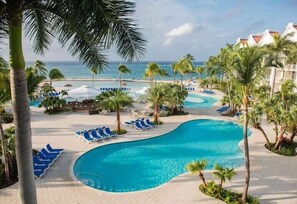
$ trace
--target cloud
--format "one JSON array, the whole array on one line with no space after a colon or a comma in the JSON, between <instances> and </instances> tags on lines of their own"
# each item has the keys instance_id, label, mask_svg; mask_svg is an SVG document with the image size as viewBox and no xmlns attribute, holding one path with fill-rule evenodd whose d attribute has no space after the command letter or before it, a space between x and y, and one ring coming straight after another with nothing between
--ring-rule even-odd
<instances>
[{"instance_id":1,"label":"cloud","mask_svg":"<svg viewBox=\"0 0 297 204\"><path fill-rule=\"evenodd\" d=\"M166 38L163 44L164 45L169 45L175 37L183 36L189 34L193 31L194 27L191 23L186 23L182 25L169 31L165 36Z\"/></svg>"}]
</instances>

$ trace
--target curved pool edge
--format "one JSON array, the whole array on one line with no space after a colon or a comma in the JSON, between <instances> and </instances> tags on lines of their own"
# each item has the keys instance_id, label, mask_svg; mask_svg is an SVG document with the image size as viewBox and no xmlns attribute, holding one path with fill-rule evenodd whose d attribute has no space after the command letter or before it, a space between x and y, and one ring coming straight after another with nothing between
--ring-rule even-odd
<instances>
[{"instance_id":1,"label":"curved pool edge","mask_svg":"<svg viewBox=\"0 0 297 204\"><path fill-rule=\"evenodd\" d=\"M147 138L141 138L136 140L116 142L108 144L104 144L99 146L94 147L79 155L75 158L72 161L69 167L70 169L70 175L73 180L74 181L78 184L79 184L88 189L92 189L93 190L101 193L112 194L130 194L141 193L154 190L158 188L165 187L163 186L171 183L179 177L190 173L186 172L185 172L174 177L168 181L158 186L152 187L152 188L134 191L122 192L118 192L106 191L99 189L94 188L87 185L82 182L78 179L77 178L74 173L74 166L77 160L85 154L96 149L101 147L106 146L112 145L120 143L128 143L135 142L143 140L149 140L154 138L163 136L166 134L175 130L180 126L185 123L196 120L212 120L228 122L232 122L233 124L240 125L242 124L240 124L230 118L219 119L212 116L208 117L195 119L190 119L183 122L178 125L174 128L160 135L151 136ZM238 145L240 150L244 153L243 139L239 141ZM244 163L243 165L235 168L233 169L239 169L244 167ZM210 169L208 170L203 170L208 173L214 170ZM254 135L252 130L251 134L247 136L250 137Z\"/></svg>"}]
</instances>

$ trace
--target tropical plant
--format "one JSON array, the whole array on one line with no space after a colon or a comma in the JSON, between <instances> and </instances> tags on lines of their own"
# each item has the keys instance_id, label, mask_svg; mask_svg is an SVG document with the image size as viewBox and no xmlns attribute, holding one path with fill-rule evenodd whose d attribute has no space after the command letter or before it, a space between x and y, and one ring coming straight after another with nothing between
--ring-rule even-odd
<instances>
[{"instance_id":1,"label":"tropical plant","mask_svg":"<svg viewBox=\"0 0 297 204\"><path fill-rule=\"evenodd\" d=\"M191 60L192 58L189 56L187 56L183 58L176 63L177 69L181 76L181 84L183 87L183 76L184 78L185 74L187 74L193 71L194 70L194 66Z\"/></svg>"},{"instance_id":2,"label":"tropical plant","mask_svg":"<svg viewBox=\"0 0 297 204\"><path fill-rule=\"evenodd\" d=\"M167 97L165 92L164 91L164 85L163 87L161 83L154 83L147 91L147 100L151 102L153 104L154 112L154 122L157 124L159 124L159 106L163 104L165 99L165 97Z\"/></svg>"},{"instance_id":3,"label":"tropical plant","mask_svg":"<svg viewBox=\"0 0 297 204\"><path fill-rule=\"evenodd\" d=\"M171 107L171 111L173 114L177 113L177 108L180 107L180 111L184 101L188 95L188 91L183 87L181 85L168 83L163 85L164 92L166 96L164 99L164 102L166 106L167 104L170 109Z\"/></svg>"},{"instance_id":4,"label":"tropical plant","mask_svg":"<svg viewBox=\"0 0 297 204\"><path fill-rule=\"evenodd\" d=\"M193 161L187 164L186 166L186 170L192 173L193 174L198 174L200 179L202 180L204 187L208 187L207 186L205 179L205 178L202 171L205 170L205 169L207 165L207 161L205 160L200 160L202 161L196 160L198 161Z\"/></svg>"},{"instance_id":5,"label":"tropical plant","mask_svg":"<svg viewBox=\"0 0 297 204\"><path fill-rule=\"evenodd\" d=\"M42 61L36 60L33 65L32 67L33 71L34 74L37 75L46 77L47 75L47 70L44 63Z\"/></svg>"},{"instance_id":6,"label":"tropical plant","mask_svg":"<svg viewBox=\"0 0 297 204\"><path fill-rule=\"evenodd\" d=\"M27 87L28 93L30 100L35 100L34 92L35 94L36 92L39 84L47 78L43 75L38 75L38 72L34 71L35 70L31 67L27 67L25 71L27 83Z\"/></svg>"},{"instance_id":7,"label":"tropical plant","mask_svg":"<svg viewBox=\"0 0 297 204\"><path fill-rule=\"evenodd\" d=\"M284 55L286 56L292 47L294 43L288 38L294 34L290 33L284 36L279 35L273 36L273 42L267 45L266 46L269 52L270 57L268 58L273 59L273 63L271 67L271 71L272 73L273 79L271 83L271 91L270 96L271 98L274 93L275 82L276 76L276 68L283 68L283 60L281 56Z\"/></svg>"},{"instance_id":8,"label":"tropical plant","mask_svg":"<svg viewBox=\"0 0 297 204\"><path fill-rule=\"evenodd\" d=\"M159 74L161 69L160 68L158 64L154 62L150 62L149 64L148 62L147 68L145 70L144 76L145 80L147 78L149 78L150 81L150 85L154 84L153 83L154 77Z\"/></svg>"},{"instance_id":9,"label":"tropical plant","mask_svg":"<svg viewBox=\"0 0 297 204\"><path fill-rule=\"evenodd\" d=\"M121 76L122 74L126 74L131 73L131 71L126 65L122 64L121 63L118 67L119 77L119 84L121 89L122 87L122 81Z\"/></svg>"},{"instance_id":10,"label":"tropical plant","mask_svg":"<svg viewBox=\"0 0 297 204\"><path fill-rule=\"evenodd\" d=\"M177 63L172 63L171 66L171 68L173 72L174 80L174 84L176 81L176 75L178 72L178 68Z\"/></svg>"},{"instance_id":11,"label":"tropical plant","mask_svg":"<svg viewBox=\"0 0 297 204\"><path fill-rule=\"evenodd\" d=\"M98 68L94 66L90 69L90 71L92 75L92 86L94 89L94 79L95 75L99 74L98 73Z\"/></svg>"},{"instance_id":12,"label":"tropical plant","mask_svg":"<svg viewBox=\"0 0 297 204\"><path fill-rule=\"evenodd\" d=\"M64 76L59 69L55 68L54 68L50 70L48 76L50 80L50 86L52 86L52 80L57 80L66 78Z\"/></svg>"},{"instance_id":13,"label":"tropical plant","mask_svg":"<svg viewBox=\"0 0 297 204\"><path fill-rule=\"evenodd\" d=\"M203 72L204 71L202 66L197 66L199 67L196 67L195 71L196 71L198 79L200 80L201 79L201 75Z\"/></svg>"},{"instance_id":14,"label":"tropical plant","mask_svg":"<svg viewBox=\"0 0 297 204\"><path fill-rule=\"evenodd\" d=\"M170 77L170 76L166 69L160 69L159 72L160 77L161 75L162 82L164 79L164 77Z\"/></svg>"},{"instance_id":15,"label":"tropical plant","mask_svg":"<svg viewBox=\"0 0 297 204\"><path fill-rule=\"evenodd\" d=\"M56 36L59 42L64 46L70 45L68 49L71 54L78 57L81 61L89 67L96 66L103 66L107 64L105 56L103 55L104 49L108 49L112 46L115 45L118 54L125 59L131 60L143 56L145 50L144 47L145 41L139 32L137 26L130 17L134 13L135 3L122 0L116 1L88 1L84 0L80 1L57 1L53 0L45 1L1 1L0 6L0 28L1 32L0 39L8 38L11 79L11 89L16 128L16 143L19 178L19 186L22 203L36 203L36 190L33 175L31 134L30 125L30 112L28 104L26 83L25 76L25 63L22 46L22 42L23 24L25 27L25 33L33 42L33 51L39 54L43 54L49 47L53 37Z\"/></svg>"},{"instance_id":16,"label":"tropical plant","mask_svg":"<svg viewBox=\"0 0 297 204\"><path fill-rule=\"evenodd\" d=\"M102 94L96 98L99 101L97 105L98 105L99 108L103 108L102 107L105 109L114 110L116 113L116 132L121 132L121 125L120 116L120 112L123 108L127 106L132 105L133 101L133 100L127 93L122 91L122 90L119 89L117 90L105 92L106 93Z\"/></svg>"},{"instance_id":17,"label":"tropical plant","mask_svg":"<svg viewBox=\"0 0 297 204\"><path fill-rule=\"evenodd\" d=\"M220 181L218 185L219 187L219 191L220 193L223 184L226 180L227 178L230 182L232 178L232 177L236 175L236 174L233 168L223 167L217 164L214 165L214 169L215 171L213 173L214 176L220 179Z\"/></svg>"},{"instance_id":18,"label":"tropical plant","mask_svg":"<svg viewBox=\"0 0 297 204\"><path fill-rule=\"evenodd\" d=\"M269 60L265 65L263 62L263 58L266 53L261 48L257 47L246 47L240 49L235 53L233 65L235 78L237 82L242 88L242 100L243 122L243 133L244 143L245 161L246 175L244 189L242 196L242 200L245 204L247 198L250 179L250 162L249 158L248 135L248 107L249 97L248 99L249 93L249 87L255 83L259 80L263 78L269 64Z\"/></svg>"},{"instance_id":19,"label":"tropical plant","mask_svg":"<svg viewBox=\"0 0 297 204\"><path fill-rule=\"evenodd\" d=\"M57 91L52 87L50 85L46 85L41 88L41 93L44 97L40 104L39 103L39 107L44 107L45 109L44 113L53 114L55 114L63 112L66 104L66 101L63 99L58 98L60 97L52 96L53 95L49 94Z\"/></svg>"}]
</instances>

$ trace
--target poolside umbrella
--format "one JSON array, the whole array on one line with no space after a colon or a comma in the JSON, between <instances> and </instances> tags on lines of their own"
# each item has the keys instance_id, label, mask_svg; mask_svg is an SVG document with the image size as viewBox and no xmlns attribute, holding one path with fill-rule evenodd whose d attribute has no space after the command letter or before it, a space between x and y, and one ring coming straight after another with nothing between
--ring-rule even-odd
<instances>
[{"instance_id":1,"label":"poolside umbrella","mask_svg":"<svg viewBox=\"0 0 297 204\"><path fill-rule=\"evenodd\" d=\"M100 94L100 91L96 89L89 87L86 85L82 85L81 87L74 89L68 92L68 96L74 98L78 100L89 99L93 99L98 95Z\"/></svg>"},{"instance_id":2,"label":"poolside umbrella","mask_svg":"<svg viewBox=\"0 0 297 204\"><path fill-rule=\"evenodd\" d=\"M68 88L68 92L69 91L69 87L73 87L72 86L71 84L67 84L63 86Z\"/></svg>"}]
</instances>

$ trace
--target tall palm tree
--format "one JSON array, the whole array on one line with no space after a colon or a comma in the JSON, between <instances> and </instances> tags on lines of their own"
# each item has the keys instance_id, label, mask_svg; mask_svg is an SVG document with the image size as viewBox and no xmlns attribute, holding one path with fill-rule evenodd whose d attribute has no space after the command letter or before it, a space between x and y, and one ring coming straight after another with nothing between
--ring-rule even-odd
<instances>
[{"instance_id":1,"label":"tall palm tree","mask_svg":"<svg viewBox=\"0 0 297 204\"><path fill-rule=\"evenodd\" d=\"M178 73L178 69L176 61L175 63L173 63L171 64L171 68L173 72L174 80L174 84L176 81L176 74Z\"/></svg>"},{"instance_id":2,"label":"tall palm tree","mask_svg":"<svg viewBox=\"0 0 297 204\"><path fill-rule=\"evenodd\" d=\"M163 84L157 83L156 83L150 87L147 91L147 100L151 102L153 104L154 110L154 122L158 124L159 124L159 115L158 117L159 111L159 107L164 101L166 94L164 91L164 86L161 85Z\"/></svg>"},{"instance_id":3,"label":"tall palm tree","mask_svg":"<svg viewBox=\"0 0 297 204\"><path fill-rule=\"evenodd\" d=\"M205 169L207 165L207 161L205 160L200 160L202 161L196 160L198 161L193 161L187 164L186 167L187 171L191 172L193 174L198 174L203 183L204 187L208 187L207 186L205 179L205 178L202 171L205 170Z\"/></svg>"},{"instance_id":4,"label":"tall palm tree","mask_svg":"<svg viewBox=\"0 0 297 204\"><path fill-rule=\"evenodd\" d=\"M215 164L214 169L215 171L213 173L214 176L220 179L219 187L219 191L220 193L223 184L226 180L227 178L230 182L232 178L232 177L236 175L236 173L235 173L233 168L223 167L217 164Z\"/></svg>"},{"instance_id":5,"label":"tall palm tree","mask_svg":"<svg viewBox=\"0 0 297 204\"><path fill-rule=\"evenodd\" d=\"M273 42L270 44L269 44L266 46L270 53L270 58L272 58L274 63L273 62L273 66L271 68L272 76L271 89L270 98L274 93L275 82L276 76L276 68L283 68L283 62L284 60L282 56L286 56L293 45L293 42L288 38L293 35L290 33L284 36L273 36Z\"/></svg>"},{"instance_id":6,"label":"tall palm tree","mask_svg":"<svg viewBox=\"0 0 297 204\"><path fill-rule=\"evenodd\" d=\"M181 76L181 84L183 87L183 76L188 73L192 72L194 70L194 66L191 60L191 58L186 58L186 57L178 61L176 67L177 65L177 69Z\"/></svg>"},{"instance_id":7,"label":"tall palm tree","mask_svg":"<svg viewBox=\"0 0 297 204\"><path fill-rule=\"evenodd\" d=\"M121 130L120 111L126 106L132 105L133 101L133 99L126 93L119 89L118 90L110 91L105 94L104 93L100 99L99 106L102 107L106 109L110 109L116 111L116 131L119 133Z\"/></svg>"},{"instance_id":8,"label":"tall palm tree","mask_svg":"<svg viewBox=\"0 0 297 204\"><path fill-rule=\"evenodd\" d=\"M170 77L170 76L167 70L165 69L161 69L159 70L159 74L161 77L163 82L164 78L165 77Z\"/></svg>"},{"instance_id":9,"label":"tall palm tree","mask_svg":"<svg viewBox=\"0 0 297 204\"><path fill-rule=\"evenodd\" d=\"M119 84L121 89L122 87L122 82L121 75L124 74L131 73L131 71L128 67L123 64L121 64L118 66L119 78Z\"/></svg>"},{"instance_id":10,"label":"tall palm tree","mask_svg":"<svg viewBox=\"0 0 297 204\"><path fill-rule=\"evenodd\" d=\"M135 10L135 3L122 0L116 1L110 1L106 0L98 1L90 1L86 0L76 1L59 1L55 0L41 1L30 1L16 0L14 1L0 1L0 43L5 38L9 38L9 60L11 80L11 87L16 137L16 144L19 178L20 196L23 203L36 203L36 190L33 176L32 151L30 121L30 112L28 103L26 82L25 77L25 63L22 46L22 41L23 25L25 28L25 33L33 42L33 50L35 53L42 54L49 48L53 37L57 37L58 42L63 46L68 46L68 51L84 63L88 67L97 66L102 67L107 64L106 58L103 51L115 45L118 54L125 59L131 60L143 56L145 50L144 46L146 42L141 35L137 26L131 17Z\"/></svg>"},{"instance_id":11,"label":"tall palm tree","mask_svg":"<svg viewBox=\"0 0 297 204\"><path fill-rule=\"evenodd\" d=\"M154 78L158 73L159 75L160 69L160 68L158 64L154 62L150 62L149 64L148 62L147 68L145 70L144 77L146 78L148 77L150 81L151 86L153 83Z\"/></svg>"},{"instance_id":12,"label":"tall palm tree","mask_svg":"<svg viewBox=\"0 0 297 204\"><path fill-rule=\"evenodd\" d=\"M52 86L52 80L57 80L66 78L64 76L59 69L55 68L54 68L52 69L51 69L48 75L50 80L50 86Z\"/></svg>"},{"instance_id":13,"label":"tall palm tree","mask_svg":"<svg viewBox=\"0 0 297 204\"><path fill-rule=\"evenodd\" d=\"M203 72L203 67L202 66L198 66L198 68L197 66L195 70L198 76L198 79L201 79L201 75Z\"/></svg>"},{"instance_id":14,"label":"tall palm tree","mask_svg":"<svg viewBox=\"0 0 297 204\"><path fill-rule=\"evenodd\" d=\"M247 130L248 126L248 119L247 117L248 113L249 91L249 87L251 86L259 80L262 79L269 64L263 64L263 58L266 53L262 48L256 47L246 47L240 49L235 53L233 67L234 65L235 78L240 86L241 84L243 96L242 94L243 114L243 134L244 142L245 160L246 176L243 194L242 195L242 200L245 204L247 197L250 179L250 168L249 151Z\"/></svg>"},{"instance_id":15,"label":"tall palm tree","mask_svg":"<svg viewBox=\"0 0 297 204\"><path fill-rule=\"evenodd\" d=\"M36 73L32 67L27 67L25 71L27 83L27 87L28 93L30 100L34 99L34 93L35 93L37 89L39 84L47 78L43 75L40 75L36 74Z\"/></svg>"},{"instance_id":16,"label":"tall palm tree","mask_svg":"<svg viewBox=\"0 0 297 204\"><path fill-rule=\"evenodd\" d=\"M33 65L32 67L33 69L34 74L36 75L40 75L46 77L47 73L47 70L44 63L42 61L36 60Z\"/></svg>"},{"instance_id":17,"label":"tall palm tree","mask_svg":"<svg viewBox=\"0 0 297 204\"><path fill-rule=\"evenodd\" d=\"M98 68L94 66L90 69L90 71L92 75L92 86L94 89L94 76L98 74Z\"/></svg>"}]
</instances>

